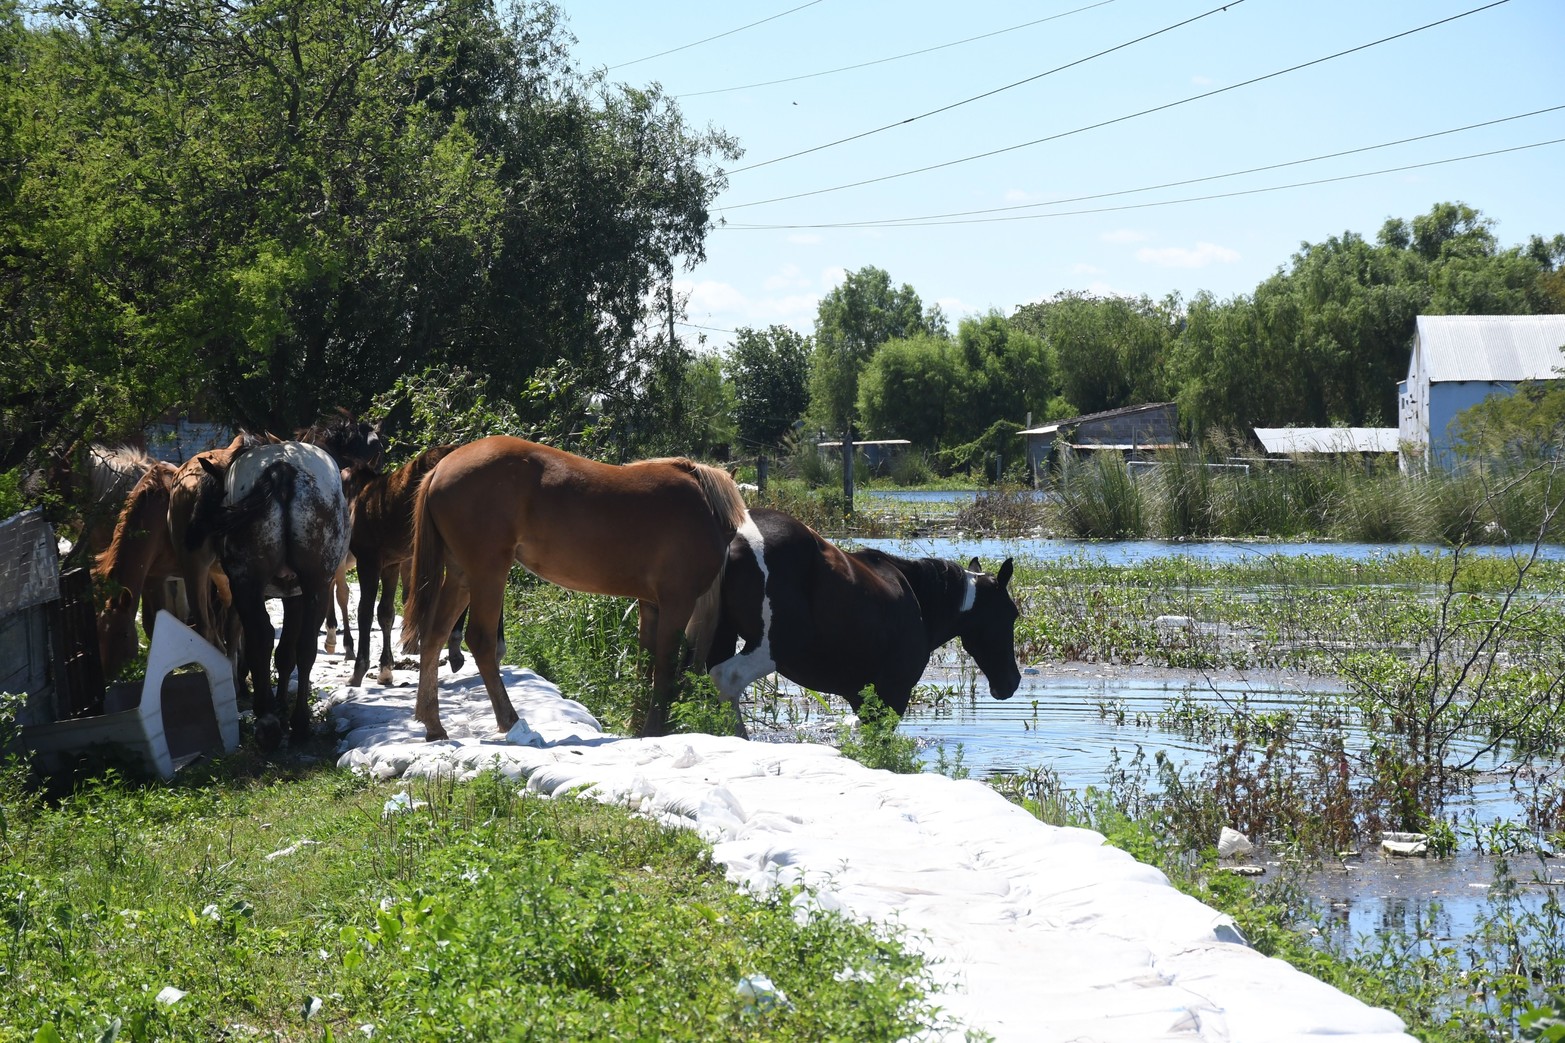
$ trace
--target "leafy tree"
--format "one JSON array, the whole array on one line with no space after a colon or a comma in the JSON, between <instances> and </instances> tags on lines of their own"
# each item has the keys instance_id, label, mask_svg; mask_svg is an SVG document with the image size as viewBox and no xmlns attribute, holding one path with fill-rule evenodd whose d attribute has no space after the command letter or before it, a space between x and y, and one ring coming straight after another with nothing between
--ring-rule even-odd
<instances>
[{"instance_id":1,"label":"leafy tree","mask_svg":"<svg viewBox=\"0 0 1565 1043\"><path fill-rule=\"evenodd\" d=\"M1548 242L1535 235L1526 247L1500 249L1489 221L1462 203L1441 203L1413 220L1388 219L1372 244L1352 231L1301 247L1289 266L1266 280L1251 294L1220 303L1207 294L1192 300L1173 351L1170 374L1184 422L1198 430L1303 424L1385 425L1395 421L1397 382L1406 375L1413 329L1418 314L1531 314L1558 310L1565 301L1552 293L1565 252L1565 236Z\"/></svg>"},{"instance_id":2,"label":"leafy tree","mask_svg":"<svg viewBox=\"0 0 1565 1043\"><path fill-rule=\"evenodd\" d=\"M937 449L951 433L953 420L960 411L958 403L965 395L968 376L959 347L953 342L926 332L912 337L892 339L879 347L867 364L858 382L858 413L866 433L877 438L905 437L920 448Z\"/></svg>"},{"instance_id":3,"label":"leafy tree","mask_svg":"<svg viewBox=\"0 0 1565 1043\"><path fill-rule=\"evenodd\" d=\"M837 433L856 421L859 374L878 346L895 337L910 337L922 332L943 333L943 315L936 309L926 320L918 294L907 283L894 289L888 273L871 265L846 275L843 282L819 301L810 376L811 418L815 424Z\"/></svg>"},{"instance_id":4,"label":"leafy tree","mask_svg":"<svg viewBox=\"0 0 1565 1043\"><path fill-rule=\"evenodd\" d=\"M1021 306L1012 317L1012 324L1043 339L1053 354L1062 395L1082 414L1165 399L1170 391L1164 369L1177 322L1173 302L1156 304L1148 298L1094 297L1073 293L1060 293L1050 300Z\"/></svg>"},{"instance_id":5,"label":"leafy tree","mask_svg":"<svg viewBox=\"0 0 1565 1043\"><path fill-rule=\"evenodd\" d=\"M482 372L531 411L563 396L534 393L533 383L570 383L569 401L580 404L641 365L635 359L645 303L680 259L701 260L710 200L723 183L710 159L735 154L731 140L716 132L691 133L662 92L616 86L571 67L556 7L525 3L502 14L484 0L259 0L143 5L124 0L95 0L22 25L1 16L0 51L8 56L0 111L36 114L7 126L0 148L28 157L0 171L9 206L0 233L0 327L9 347L0 358L0 409L17 438L2 465L43 444L134 428L168 408L204 402L225 419L283 430L332 403L359 407L401 375L434 365Z\"/></svg>"},{"instance_id":6,"label":"leafy tree","mask_svg":"<svg viewBox=\"0 0 1565 1043\"><path fill-rule=\"evenodd\" d=\"M860 378L858 407L866 432L877 437L905 437L922 448L933 451L978 439L997 421L1008 421L1016 431L1029 411L1043 416L1055 391L1051 355L1041 338L1017 328L997 311L961 321L954 341L928 333L889 341L876 350Z\"/></svg>"},{"instance_id":7,"label":"leafy tree","mask_svg":"<svg viewBox=\"0 0 1565 1043\"><path fill-rule=\"evenodd\" d=\"M810 340L788 327L773 325L762 331L740 327L727 357L727 373L736 401L734 414L739 437L746 445L760 447L776 444L804 414L809 403L808 388Z\"/></svg>"}]
</instances>

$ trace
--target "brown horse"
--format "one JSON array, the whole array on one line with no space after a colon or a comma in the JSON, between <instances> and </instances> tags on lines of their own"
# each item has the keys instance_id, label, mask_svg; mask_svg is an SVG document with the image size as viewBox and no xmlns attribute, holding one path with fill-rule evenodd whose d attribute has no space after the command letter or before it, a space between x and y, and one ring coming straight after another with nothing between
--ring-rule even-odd
<instances>
[{"instance_id":1,"label":"brown horse","mask_svg":"<svg viewBox=\"0 0 1565 1043\"><path fill-rule=\"evenodd\" d=\"M240 433L227 447L198 453L181 465L175 476L170 494L168 526L189 602L193 627L203 638L232 655L223 634L216 623L209 585L200 581L204 577L220 571L215 549L203 540L193 544L186 538L191 520L200 506L203 495L222 495L207 479L210 468L226 471L238 457L255 446L268 443L269 437Z\"/></svg>"},{"instance_id":2,"label":"brown horse","mask_svg":"<svg viewBox=\"0 0 1565 1043\"><path fill-rule=\"evenodd\" d=\"M106 678L114 678L140 648L134 613L140 599L142 627L150 640L157 608L171 608L164 599L165 580L182 577L181 559L171 534L169 520L173 488L180 469L172 464L157 461L129 493L108 546L95 559L93 574L96 581L112 581L117 588L101 607L98 617L99 652ZM226 576L215 566L209 570L208 602L214 589L220 601L226 605L229 594Z\"/></svg>"},{"instance_id":3,"label":"brown horse","mask_svg":"<svg viewBox=\"0 0 1565 1043\"><path fill-rule=\"evenodd\" d=\"M128 492L107 545L96 554L91 574L100 588L112 580L112 590L100 606L97 622L100 658L106 679L113 679L140 648L136 622L136 607L140 603L142 624L150 640L157 610L164 607L162 579L177 572L177 565L167 527L169 497L176 466L156 461Z\"/></svg>"},{"instance_id":4,"label":"brown horse","mask_svg":"<svg viewBox=\"0 0 1565 1043\"><path fill-rule=\"evenodd\" d=\"M391 684L393 658L392 635L396 606L395 597L403 570L412 553L414 496L421 481L435 465L457 447L451 444L429 448L391 472L378 474L365 480L354 497L352 507L353 524L349 558L357 562L359 578L359 642L350 686L360 686L369 666L369 640L372 618L379 621L383 639L378 678L381 685ZM349 654L354 654L351 639L346 643ZM380 599L376 610L377 592Z\"/></svg>"},{"instance_id":5,"label":"brown horse","mask_svg":"<svg viewBox=\"0 0 1565 1043\"><path fill-rule=\"evenodd\" d=\"M514 562L550 582L578 591L636 598L640 611L640 644L652 654L652 697L639 729L645 736L664 733L684 634L694 638L696 660L703 663L713 628L729 541L746 515L737 485L723 470L682 459L650 460L618 467L508 436L492 436L459 447L439 462L418 489L414 511L413 583L404 621L404 642L420 641L420 676L415 714L431 741L447 736L439 718L436 672L441 645L464 607L469 607L467 640L491 700L499 729L506 732L519 720L499 675L495 637L507 575Z\"/></svg>"}]
</instances>

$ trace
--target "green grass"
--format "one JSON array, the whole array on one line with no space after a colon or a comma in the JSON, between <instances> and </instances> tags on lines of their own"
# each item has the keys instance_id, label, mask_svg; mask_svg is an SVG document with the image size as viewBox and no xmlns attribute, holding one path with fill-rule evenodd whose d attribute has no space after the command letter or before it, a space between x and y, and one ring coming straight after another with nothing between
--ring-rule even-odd
<instances>
[{"instance_id":1,"label":"green grass","mask_svg":"<svg viewBox=\"0 0 1565 1043\"><path fill-rule=\"evenodd\" d=\"M737 1040L901 1039L935 1023L925 968L887 933L827 915L796 923L787 890L756 898L735 892L696 835L664 828L596 801L534 798L497 775L464 785L426 781L406 785L416 807L387 816L386 801L400 790L325 767L144 787L103 777L53 806L11 807L0 843L0 1040L358 1039L370 1025L376 1040L608 1039ZM752 974L767 974L790 1002L767 1012L746 1011L735 985Z\"/></svg>"}]
</instances>

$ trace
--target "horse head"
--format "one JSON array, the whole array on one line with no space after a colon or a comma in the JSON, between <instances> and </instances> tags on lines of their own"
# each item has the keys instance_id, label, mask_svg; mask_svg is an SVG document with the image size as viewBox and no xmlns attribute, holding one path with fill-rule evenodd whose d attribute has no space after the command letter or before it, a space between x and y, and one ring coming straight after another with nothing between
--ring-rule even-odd
<instances>
[{"instance_id":1,"label":"horse head","mask_svg":"<svg viewBox=\"0 0 1565 1043\"><path fill-rule=\"evenodd\" d=\"M359 465L366 465L378 469L384 458L384 445L378 425L357 419L349 409L338 407L335 415L321 420L312 426L296 432L295 438L323 449L344 469Z\"/></svg>"},{"instance_id":2,"label":"horse head","mask_svg":"<svg viewBox=\"0 0 1565 1043\"><path fill-rule=\"evenodd\" d=\"M958 633L962 646L977 664L988 680L991 696L1001 700L1010 698L1020 685L1021 673L1015 658L1014 625L1020 614L1008 590L1013 573L1013 561L1008 557L993 577L983 573L976 556L967 567L975 588L972 607L962 614L962 623Z\"/></svg>"},{"instance_id":3,"label":"horse head","mask_svg":"<svg viewBox=\"0 0 1565 1043\"><path fill-rule=\"evenodd\" d=\"M106 602L98 613L97 630L100 659L105 679L113 680L138 653L140 648L140 637L136 621L137 599L131 590L121 586Z\"/></svg>"}]
</instances>

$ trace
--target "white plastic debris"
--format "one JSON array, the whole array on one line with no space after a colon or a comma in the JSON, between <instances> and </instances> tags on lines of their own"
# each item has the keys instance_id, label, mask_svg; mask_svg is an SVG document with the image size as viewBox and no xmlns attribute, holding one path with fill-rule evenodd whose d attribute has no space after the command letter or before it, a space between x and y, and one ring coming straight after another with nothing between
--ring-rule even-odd
<instances>
[{"instance_id":1,"label":"white plastic debris","mask_svg":"<svg viewBox=\"0 0 1565 1043\"><path fill-rule=\"evenodd\" d=\"M155 1001L160 1004L167 1006L175 1004L188 994L184 991L172 986L166 986L159 991L155 997Z\"/></svg>"},{"instance_id":2,"label":"white plastic debris","mask_svg":"<svg viewBox=\"0 0 1565 1043\"><path fill-rule=\"evenodd\" d=\"M1247 854L1253 851L1253 845L1247 836L1229 827L1224 826L1221 830L1218 845L1218 851L1219 857L1226 858Z\"/></svg>"},{"instance_id":3,"label":"white plastic debris","mask_svg":"<svg viewBox=\"0 0 1565 1043\"><path fill-rule=\"evenodd\" d=\"M744 1002L744 1013L749 1014L765 1013L778 1008L791 1008L792 1004L781 990L765 975L748 975L740 979L735 990Z\"/></svg>"},{"instance_id":4,"label":"white plastic debris","mask_svg":"<svg viewBox=\"0 0 1565 1043\"><path fill-rule=\"evenodd\" d=\"M1422 857L1428 854L1429 837L1425 834L1405 832L1382 832L1381 849L1388 854L1405 857Z\"/></svg>"},{"instance_id":5,"label":"white plastic debris","mask_svg":"<svg viewBox=\"0 0 1565 1043\"><path fill-rule=\"evenodd\" d=\"M282 857L286 857L295 854L307 846L313 846L321 843L308 839L304 839L296 843L265 855L265 859L269 861Z\"/></svg>"}]
</instances>

